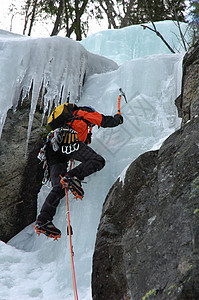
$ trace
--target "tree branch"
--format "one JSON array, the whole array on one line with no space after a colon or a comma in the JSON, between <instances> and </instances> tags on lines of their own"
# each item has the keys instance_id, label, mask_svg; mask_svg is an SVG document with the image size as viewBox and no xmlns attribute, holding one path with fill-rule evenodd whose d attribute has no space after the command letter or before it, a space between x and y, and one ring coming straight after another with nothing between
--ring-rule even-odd
<instances>
[{"instance_id":1,"label":"tree branch","mask_svg":"<svg viewBox=\"0 0 199 300\"><path fill-rule=\"evenodd\" d=\"M54 24L54 26L52 32L50 36L53 36L58 34L60 29L59 27L61 26L62 17L63 9L63 0L60 0L59 5L58 11L56 16L56 20Z\"/></svg>"},{"instance_id":2,"label":"tree branch","mask_svg":"<svg viewBox=\"0 0 199 300\"><path fill-rule=\"evenodd\" d=\"M185 51L187 51L187 48L184 36L182 32L178 16L177 15L176 9L175 6L175 2L174 4L172 0L171 6L172 4L172 9L174 13L176 21L177 21L178 28L180 33L181 38Z\"/></svg>"},{"instance_id":3,"label":"tree branch","mask_svg":"<svg viewBox=\"0 0 199 300\"><path fill-rule=\"evenodd\" d=\"M155 29L150 28L150 27L145 25L141 25L144 29L148 28L150 30L156 33L156 35L162 39L162 40L172 53L176 53L175 52L172 48L167 42L159 31L158 32L155 26Z\"/></svg>"},{"instance_id":4,"label":"tree branch","mask_svg":"<svg viewBox=\"0 0 199 300\"><path fill-rule=\"evenodd\" d=\"M149 10L148 5L146 0L145 1L146 9L151 22L154 28L155 29L150 28L150 27L145 25L141 25L144 29L148 28L150 30L156 33L157 36L161 38L161 39L172 53L176 53L175 52L172 48L167 42L162 35L156 28L155 23L154 23Z\"/></svg>"}]
</instances>

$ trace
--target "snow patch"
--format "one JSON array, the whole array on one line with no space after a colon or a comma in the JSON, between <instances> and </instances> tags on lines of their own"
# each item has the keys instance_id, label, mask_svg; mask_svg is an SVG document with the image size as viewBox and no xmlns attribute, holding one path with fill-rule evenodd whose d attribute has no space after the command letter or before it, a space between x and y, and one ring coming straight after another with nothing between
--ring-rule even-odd
<instances>
[{"instance_id":1,"label":"snow patch","mask_svg":"<svg viewBox=\"0 0 199 300\"><path fill-rule=\"evenodd\" d=\"M122 185L124 185L124 181L126 176L126 172L129 167L129 165L125 167L122 172L119 176L118 179L119 177L119 182L122 182Z\"/></svg>"}]
</instances>

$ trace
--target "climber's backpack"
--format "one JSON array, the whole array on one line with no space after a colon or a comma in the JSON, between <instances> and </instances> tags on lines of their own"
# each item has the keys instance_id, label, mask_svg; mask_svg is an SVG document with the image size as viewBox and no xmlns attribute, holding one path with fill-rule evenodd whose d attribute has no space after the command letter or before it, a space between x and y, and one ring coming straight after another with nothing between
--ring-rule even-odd
<instances>
[{"instance_id":1,"label":"climber's backpack","mask_svg":"<svg viewBox=\"0 0 199 300\"><path fill-rule=\"evenodd\" d=\"M51 129L51 130L55 130L57 128L61 127L66 123L70 122L75 118L73 114L74 111L78 109L78 106L75 104L68 103L64 103L55 108L53 112L51 114L48 121L48 125L50 125Z\"/></svg>"}]
</instances>

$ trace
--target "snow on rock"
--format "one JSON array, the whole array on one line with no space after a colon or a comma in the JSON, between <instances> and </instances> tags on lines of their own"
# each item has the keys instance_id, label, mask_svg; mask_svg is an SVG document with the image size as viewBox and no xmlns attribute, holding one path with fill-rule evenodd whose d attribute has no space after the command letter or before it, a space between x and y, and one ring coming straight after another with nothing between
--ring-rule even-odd
<instances>
[{"instance_id":1,"label":"snow on rock","mask_svg":"<svg viewBox=\"0 0 199 300\"><path fill-rule=\"evenodd\" d=\"M0 78L0 135L2 131L8 109L17 107L20 98L22 102L25 97L31 93L32 100L29 118L29 135L32 123L39 96L44 100L44 113L52 107L53 102L57 105L65 101L69 92L72 102L78 101L81 95L82 87L86 77L96 73L101 73L117 69L117 64L109 59L90 53L79 43L67 38L58 37L42 38L34 38L10 33L0 29L0 67L1 71ZM93 67L94 60L96 62Z\"/></svg>"},{"instance_id":2,"label":"snow on rock","mask_svg":"<svg viewBox=\"0 0 199 300\"><path fill-rule=\"evenodd\" d=\"M129 165L127 165L123 170L119 176L118 178L120 183L121 181L122 183L122 187L124 185L124 181L126 176L126 172L129 167Z\"/></svg>"}]
</instances>

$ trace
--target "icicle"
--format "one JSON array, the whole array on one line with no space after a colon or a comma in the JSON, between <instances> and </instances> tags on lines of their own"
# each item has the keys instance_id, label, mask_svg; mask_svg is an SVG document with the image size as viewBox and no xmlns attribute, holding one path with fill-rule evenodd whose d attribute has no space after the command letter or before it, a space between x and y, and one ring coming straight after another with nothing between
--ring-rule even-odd
<instances>
[{"instance_id":1,"label":"icicle","mask_svg":"<svg viewBox=\"0 0 199 300\"><path fill-rule=\"evenodd\" d=\"M66 101L68 93L70 90L72 102L80 98L84 79L88 65L88 60L89 52L79 43L67 38L58 37L44 38L32 38L11 34L13 35L1 36L0 30L0 44L1 54L0 67L1 71L0 78L1 85L0 94L0 105L1 109L0 116L0 137L4 124L8 109L12 108L15 109L18 107L18 101L22 105L25 99L31 99L26 146L26 155L28 150L28 144L35 112L39 100L40 102L40 107L43 107L42 124L46 113L49 115L53 105L56 106ZM108 70L118 68L115 63L107 59L106 62L100 56L96 56L97 65L98 73L105 72L107 67ZM102 60L101 65L99 62Z\"/></svg>"}]
</instances>

